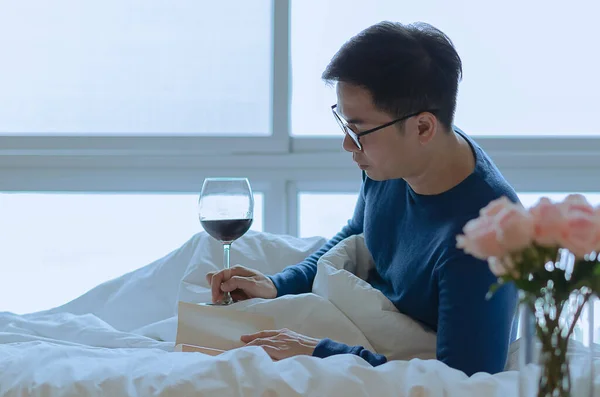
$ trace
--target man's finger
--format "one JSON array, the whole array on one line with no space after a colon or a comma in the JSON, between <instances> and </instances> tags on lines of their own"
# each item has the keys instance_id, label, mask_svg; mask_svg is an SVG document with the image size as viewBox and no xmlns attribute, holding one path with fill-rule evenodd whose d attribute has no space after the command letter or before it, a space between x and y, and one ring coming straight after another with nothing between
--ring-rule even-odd
<instances>
[{"instance_id":1,"label":"man's finger","mask_svg":"<svg viewBox=\"0 0 600 397\"><path fill-rule=\"evenodd\" d=\"M221 285L223 281L224 275L224 271L222 271L214 274L211 279L211 287L212 299L214 303L218 302L222 299L223 295L223 294L221 290Z\"/></svg>"},{"instance_id":2,"label":"man's finger","mask_svg":"<svg viewBox=\"0 0 600 397\"><path fill-rule=\"evenodd\" d=\"M209 281L211 286L211 290L213 302L217 302L221 300L223 296L223 292L230 292L236 289L245 289L251 285L250 283L244 283L244 280L251 281L253 282L253 279L246 279L256 274L245 267L237 265L229 269L225 269L217 272L209 272L207 275L212 273L212 276ZM226 283L234 277L238 278L237 284L229 285L222 289L222 284ZM241 284L238 282L242 278Z\"/></svg>"},{"instance_id":3,"label":"man's finger","mask_svg":"<svg viewBox=\"0 0 600 397\"><path fill-rule=\"evenodd\" d=\"M206 277L206 279L209 285L210 285L213 277L216 273L217 272L208 272L205 277Z\"/></svg>"},{"instance_id":4,"label":"man's finger","mask_svg":"<svg viewBox=\"0 0 600 397\"><path fill-rule=\"evenodd\" d=\"M274 346L268 345L262 345L260 346L272 359L277 360L279 360L282 356L282 351L278 348Z\"/></svg>"},{"instance_id":5,"label":"man's finger","mask_svg":"<svg viewBox=\"0 0 600 397\"><path fill-rule=\"evenodd\" d=\"M267 346L261 346L261 347L271 358L275 363L283 358L285 358L283 352L279 349L275 347Z\"/></svg>"},{"instance_id":6,"label":"man's finger","mask_svg":"<svg viewBox=\"0 0 600 397\"><path fill-rule=\"evenodd\" d=\"M260 347L275 361L279 361L284 355L282 350L281 350L276 346L268 342L266 342L262 344L257 344L253 345L256 346ZM246 346L252 346L250 344Z\"/></svg>"},{"instance_id":7,"label":"man's finger","mask_svg":"<svg viewBox=\"0 0 600 397\"><path fill-rule=\"evenodd\" d=\"M274 339L266 338L257 338L252 341L246 344L246 346L270 346L276 348L278 348L281 344L281 342Z\"/></svg>"},{"instance_id":8,"label":"man's finger","mask_svg":"<svg viewBox=\"0 0 600 397\"><path fill-rule=\"evenodd\" d=\"M221 291L226 292L230 292L239 289L244 291L248 291L252 287L255 285L255 280L247 277L233 276L228 280L223 282L221 286Z\"/></svg>"},{"instance_id":9,"label":"man's finger","mask_svg":"<svg viewBox=\"0 0 600 397\"><path fill-rule=\"evenodd\" d=\"M257 273L256 272L245 267L241 265L236 265L231 267L231 276L238 276L249 277L253 276Z\"/></svg>"},{"instance_id":10,"label":"man's finger","mask_svg":"<svg viewBox=\"0 0 600 397\"><path fill-rule=\"evenodd\" d=\"M243 335L242 334L241 341L245 343L249 343L257 339L261 339L273 337L278 335L281 332L278 330L264 330L266 331L261 331L253 334Z\"/></svg>"}]
</instances>

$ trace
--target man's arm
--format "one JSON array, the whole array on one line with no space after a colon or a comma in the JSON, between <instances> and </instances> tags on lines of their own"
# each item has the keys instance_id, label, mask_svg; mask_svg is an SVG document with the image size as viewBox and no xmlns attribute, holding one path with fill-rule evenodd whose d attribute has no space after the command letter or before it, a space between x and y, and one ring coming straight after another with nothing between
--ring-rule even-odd
<instances>
[{"instance_id":1,"label":"man's arm","mask_svg":"<svg viewBox=\"0 0 600 397\"><path fill-rule=\"evenodd\" d=\"M517 292L513 284L507 284L497 290L490 300L486 299L486 295L491 285L496 282L496 278L489 269L487 263L466 254L460 254L455 258L447 261L438 268L439 306L437 338L437 358L451 367L463 371L469 376L477 372L497 373L503 371L507 357L511 329L517 306Z\"/></svg>"},{"instance_id":2,"label":"man's arm","mask_svg":"<svg viewBox=\"0 0 600 397\"><path fill-rule=\"evenodd\" d=\"M298 294L310 292L317 270L317 263L319 258L340 242L350 236L359 234L363 232L363 223L364 219L365 203L363 195L364 182L360 192L353 216L345 227L316 252L300 263L286 268L281 272L269 277L273 282L277 290L277 296L281 296L289 294Z\"/></svg>"}]
</instances>

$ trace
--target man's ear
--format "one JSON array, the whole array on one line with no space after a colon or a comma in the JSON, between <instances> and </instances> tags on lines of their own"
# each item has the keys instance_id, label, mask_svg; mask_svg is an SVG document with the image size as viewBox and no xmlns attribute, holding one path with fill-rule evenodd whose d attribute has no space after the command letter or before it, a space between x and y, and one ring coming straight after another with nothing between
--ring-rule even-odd
<instances>
[{"instance_id":1,"label":"man's ear","mask_svg":"<svg viewBox=\"0 0 600 397\"><path fill-rule=\"evenodd\" d=\"M416 119L418 134L418 138L420 143L424 145L431 141L437 132L439 127L439 123L436 117L432 113L428 112L423 112L417 116L417 121Z\"/></svg>"}]
</instances>

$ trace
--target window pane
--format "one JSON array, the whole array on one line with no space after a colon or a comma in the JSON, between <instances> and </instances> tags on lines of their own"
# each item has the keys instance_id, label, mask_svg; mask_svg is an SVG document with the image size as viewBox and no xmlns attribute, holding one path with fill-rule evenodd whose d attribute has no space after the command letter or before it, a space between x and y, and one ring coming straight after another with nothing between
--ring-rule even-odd
<instances>
[{"instance_id":1,"label":"window pane","mask_svg":"<svg viewBox=\"0 0 600 397\"><path fill-rule=\"evenodd\" d=\"M235 1L155 0L134 1L106 0L99 2L72 0L3 1L0 10L0 133L135 134L270 134L271 23L272 17L271 0Z\"/></svg>"},{"instance_id":2,"label":"window pane","mask_svg":"<svg viewBox=\"0 0 600 397\"><path fill-rule=\"evenodd\" d=\"M495 3L460 0L456 1L432 0L413 2L390 0L375 0L364 2L341 0L292 0L291 19L291 42L293 81L292 130L294 135L338 135L342 132L333 120L329 106L336 101L335 92L320 80L321 74L332 57L344 42L363 29L382 20L405 22L426 21L443 30L453 41L463 61L464 78L460 86L456 124L472 135L600 135L598 124L590 121L589 115L597 113L597 94L600 90L600 79L596 78L600 54L589 49L597 47L597 17L600 13L600 3L590 0L579 0L551 4L538 0L525 2L514 0ZM576 29L565 28L565 21L576 21ZM581 54L585 54L585 61L581 60Z\"/></svg>"},{"instance_id":3,"label":"window pane","mask_svg":"<svg viewBox=\"0 0 600 397\"><path fill-rule=\"evenodd\" d=\"M347 224L348 220L352 217L358 196L358 193L300 193L298 197L299 237L306 237L319 236L330 238L336 234Z\"/></svg>"},{"instance_id":4,"label":"window pane","mask_svg":"<svg viewBox=\"0 0 600 397\"><path fill-rule=\"evenodd\" d=\"M21 313L43 310L66 303L99 284L157 260L177 248L202 229L198 220L197 209L198 194L22 194L0 194L0 246L2 250L2 261L0 265L0 311L11 311ZM255 219L251 229L263 231L263 195L255 192Z\"/></svg>"}]
</instances>

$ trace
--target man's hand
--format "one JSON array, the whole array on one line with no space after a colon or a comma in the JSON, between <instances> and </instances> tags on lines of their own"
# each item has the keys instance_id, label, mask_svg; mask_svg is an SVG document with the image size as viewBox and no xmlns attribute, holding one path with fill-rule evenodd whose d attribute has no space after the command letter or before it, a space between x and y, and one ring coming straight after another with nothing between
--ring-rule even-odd
<instances>
[{"instance_id":1,"label":"man's hand","mask_svg":"<svg viewBox=\"0 0 600 397\"><path fill-rule=\"evenodd\" d=\"M277 290L270 278L255 270L238 265L230 269L217 272L209 272L206 276L208 282L211 286L212 292L212 299L214 303L222 301L224 292L230 292L234 301L239 301L254 298L259 298L272 299L277 297Z\"/></svg>"},{"instance_id":2,"label":"man's hand","mask_svg":"<svg viewBox=\"0 0 600 397\"><path fill-rule=\"evenodd\" d=\"M291 357L301 355L307 355L311 356L319 342L319 340L285 329L273 331L264 331L249 335L243 335L240 340L248 346L260 346L275 360L280 360Z\"/></svg>"}]
</instances>

